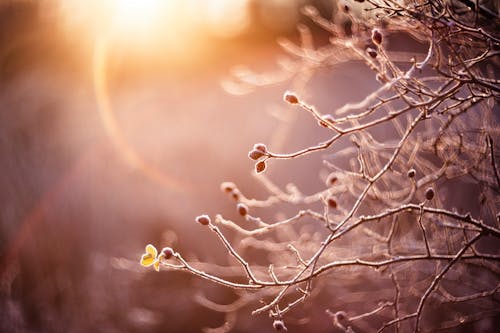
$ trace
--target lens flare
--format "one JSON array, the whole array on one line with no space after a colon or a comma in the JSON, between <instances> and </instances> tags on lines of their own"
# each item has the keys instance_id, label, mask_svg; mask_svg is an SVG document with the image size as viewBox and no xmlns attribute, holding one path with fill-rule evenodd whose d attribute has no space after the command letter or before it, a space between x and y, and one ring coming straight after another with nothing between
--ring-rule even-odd
<instances>
[{"instance_id":1,"label":"lens flare","mask_svg":"<svg viewBox=\"0 0 500 333\"><path fill-rule=\"evenodd\" d=\"M123 160L129 167L139 170L149 179L158 184L170 190L177 192L182 192L190 190L187 186L155 165L146 161L140 155L127 141L114 115L107 85L107 41L103 38L98 38L95 43L93 65L94 86L99 115L105 130L111 142Z\"/></svg>"}]
</instances>

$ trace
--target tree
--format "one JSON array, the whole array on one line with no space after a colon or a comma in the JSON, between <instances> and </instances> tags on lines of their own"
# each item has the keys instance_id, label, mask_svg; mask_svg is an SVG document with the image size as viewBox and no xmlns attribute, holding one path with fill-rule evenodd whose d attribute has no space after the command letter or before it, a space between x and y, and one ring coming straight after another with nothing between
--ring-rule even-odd
<instances>
[{"instance_id":1,"label":"tree","mask_svg":"<svg viewBox=\"0 0 500 333\"><path fill-rule=\"evenodd\" d=\"M235 266L221 267L211 263L188 262L181 254L169 248L158 253L150 247L141 260L144 265L184 271L234 289L238 299L229 305L217 304L202 296L198 297L199 302L213 310L226 313L226 323L215 331L228 331L235 323L235 312L248 305L254 306L253 314L269 314L276 330L285 331L288 313L312 303L326 311L337 331L418 332L444 330L498 315L500 218L499 211L500 174L498 169L500 129L498 125L498 58L500 47L498 3L485 1L448 0L428 1L357 0L341 3L334 21L327 20L313 7L304 7L303 14L330 35L329 44L313 49L309 27L299 26L301 44L281 43L298 64L287 69L290 76L358 60L373 71L380 86L357 103L349 103L329 114L307 103L299 91L284 93L284 99L290 106L307 112L318 125L329 130L329 140L289 153L274 152L264 144L255 144L248 157L256 161L257 178L270 194L265 200L248 199L234 183L224 183L221 188L236 200L238 213L256 227L250 228L217 215L213 221L207 215L200 216L196 221L216 234ZM309 154L322 154L325 167L325 187L307 196L292 184L282 189L266 176L266 165L269 161L298 159ZM270 223L252 214L255 207L278 210L287 204L297 208L294 213ZM394 51L386 41L397 37L415 41L426 46L426 54ZM255 251L267 254L255 261ZM350 161L348 166L338 163L340 158ZM318 170L313 170L310 177L316 177Z\"/></svg>"}]
</instances>

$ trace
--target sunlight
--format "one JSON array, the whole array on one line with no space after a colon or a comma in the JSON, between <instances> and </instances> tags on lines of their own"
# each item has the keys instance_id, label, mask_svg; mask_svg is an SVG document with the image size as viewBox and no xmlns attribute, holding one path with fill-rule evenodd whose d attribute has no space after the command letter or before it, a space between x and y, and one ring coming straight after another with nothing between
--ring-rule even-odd
<instances>
[{"instance_id":1,"label":"sunlight","mask_svg":"<svg viewBox=\"0 0 500 333\"><path fill-rule=\"evenodd\" d=\"M162 29L166 21L170 25L178 23L171 19L172 13L175 13L176 9L175 1L167 0L110 0L106 1L96 0L60 0L60 8L62 16L70 33L77 33L82 37L87 37L92 40L97 36L106 36L111 39L135 43L160 37L164 29Z\"/></svg>"},{"instance_id":2,"label":"sunlight","mask_svg":"<svg viewBox=\"0 0 500 333\"><path fill-rule=\"evenodd\" d=\"M69 40L77 40L82 45L91 48L97 38L106 38L111 54L118 53L137 64L148 66L153 63L168 65L177 64L199 63L206 60L200 54L209 54L217 48L216 43L222 40L233 39L245 35L252 22L252 8L250 0L134 0L53 0L59 3L58 9L63 29Z\"/></svg>"},{"instance_id":3,"label":"sunlight","mask_svg":"<svg viewBox=\"0 0 500 333\"><path fill-rule=\"evenodd\" d=\"M166 41L170 44L191 42L211 36L230 38L242 33L250 25L251 15L249 8L249 0L185 0L181 1L169 0L110 0L106 1L98 0L59 0L62 18L71 30L78 29L78 34L83 33L93 39L97 35L105 35L111 40L120 40L133 43L151 41L162 43Z\"/></svg>"},{"instance_id":4,"label":"sunlight","mask_svg":"<svg viewBox=\"0 0 500 333\"><path fill-rule=\"evenodd\" d=\"M204 14L206 22L211 32L220 37L232 37L237 35L246 29L250 23L250 20L248 8L248 0L209 0L204 2Z\"/></svg>"},{"instance_id":5,"label":"sunlight","mask_svg":"<svg viewBox=\"0 0 500 333\"><path fill-rule=\"evenodd\" d=\"M152 32L159 20L159 14L163 9L163 5L167 2L158 0L115 0L114 5L112 9L113 13L113 28L116 33L125 34L144 34L150 32Z\"/></svg>"}]
</instances>

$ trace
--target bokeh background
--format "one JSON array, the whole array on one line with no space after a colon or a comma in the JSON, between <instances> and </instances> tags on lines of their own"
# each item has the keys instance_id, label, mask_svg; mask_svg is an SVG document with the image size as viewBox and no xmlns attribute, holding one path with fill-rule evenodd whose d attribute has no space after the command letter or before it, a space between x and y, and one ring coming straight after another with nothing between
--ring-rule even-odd
<instances>
[{"instance_id":1,"label":"bokeh background","mask_svg":"<svg viewBox=\"0 0 500 333\"><path fill-rule=\"evenodd\" d=\"M229 292L183 273L157 272L140 267L138 261L146 243L173 247L189 258L225 263L225 254L213 235L197 226L193 219L200 213L222 213L235 218L234 203L218 189L222 181L233 180L249 193L257 195L262 191L252 178L253 163L245 156L253 144L260 141L282 148L284 144L300 147L304 137L314 138L315 124L301 123L300 118L287 116L288 124L275 114L291 112L280 99L290 81L261 88L233 83L235 75L246 75L249 69L262 73L274 73L283 54L276 41L279 36L296 38L296 24L302 20L299 10L305 1L212 0L208 1L88 1L72 0L0 1L0 278L0 332L195 332L222 324L224 316L199 305L193 297L198 290L204 290L222 303L235 297ZM114 127L107 125L96 90L95 73L96 41L100 39L106 42L104 75L107 102L114 119ZM270 319L261 317L242 320L238 330L260 329L272 330ZM316 1L315 5L328 16L333 10L332 3ZM290 181L277 167L269 173L280 175L282 183ZM276 138L292 131L289 141ZM328 318L322 314L325 327L329 326Z\"/></svg>"},{"instance_id":2,"label":"bokeh background","mask_svg":"<svg viewBox=\"0 0 500 333\"><path fill-rule=\"evenodd\" d=\"M190 259L227 264L226 254L213 235L193 221L198 214L219 214L236 219L235 203L218 189L222 181L234 181L250 196L264 197L265 193L252 177L253 163L245 156L255 142L264 142L273 150L290 151L328 138L328 132L319 128L315 122L282 103L283 92L290 88L301 91L303 97L326 112L368 93L376 83L367 69L354 63L295 76L280 70L290 60L277 43L280 37L297 41L297 23L310 24L299 13L304 4L314 4L327 19L335 15L337 6L331 1L255 0L216 0L198 1L68 0L0 1L0 9L0 332L197 332L223 324L223 315L199 305L194 296L201 291L211 299L225 305L236 297L229 291L184 273L155 271L140 267L139 259L147 243L172 247ZM306 193L322 187L320 155L283 163L270 163L268 174L280 185L293 181ZM329 300L320 306L306 305L302 313L293 313L286 325L294 332L330 332L332 327L324 310ZM235 332L272 331L271 318L250 316L251 306L239 317ZM316 45L326 42L328 37L313 28ZM261 212L271 218L275 212Z\"/></svg>"}]
</instances>

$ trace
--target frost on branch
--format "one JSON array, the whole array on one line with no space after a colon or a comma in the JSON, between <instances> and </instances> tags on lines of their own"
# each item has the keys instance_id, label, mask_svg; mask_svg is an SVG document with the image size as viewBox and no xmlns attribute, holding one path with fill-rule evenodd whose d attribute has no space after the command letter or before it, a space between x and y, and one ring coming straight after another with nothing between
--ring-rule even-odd
<instances>
[{"instance_id":1,"label":"frost on branch","mask_svg":"<svg viewBox=\"0 0 500 333\"><path fill-rule=\"evenodd\" d=\"M268 193L268 198L249 199L235 183L225 182L221 187L236 203L240 219L233 221L217 215L213 222L202 215L196 219L217 237L230 258L228 268L213 262L189 262L177 253L173 261L160 262L167 269L182 270L234 290L237 299L230 305L220 305L199 294L196 299L203 305L226 315L227 322L234 325L243 308L252 306L254 315L268 315L276 331L285 331L293 325L307 324L307 316L320 316L339 332L424 332L448 329L498 315L500 236L498 216L500 208L500 128L497 102L499 98L498 61L500 47L498 3L486 1L344 1L333 22L326 19L313 7L304 8L303 15L329 35L329 43L314 49L310 28L299 26L300 44L282 40L281 45L292 59L279 78L288 79L351 61L361 63L371 70L379 85L363 98L334 109L322 110L308 103L307 94L284 92L285 107L307 113L320 130L330 133L326 140L289 152L274 151L272 145L256 144L247 156L255 162L256 178ZM321 174L325 185L314 193L305 194L292 182L283 189L272 181L272 166L315 153L323 161L309 171L310 180ZM394 35L426 46L425 53L400 52L389 47ZM294 212L269 221L254 215L254 208L280 212L284 206L297 208ZM349 33L337 21L340 16L351 23ZM157 263L156 255L147 252L147 264ZM306 320L297 320L294 310L306 315ZM389 134L380 138L380 129ZM228 331L223 324L219 331Z\"/></svg>"}]
</instances>

